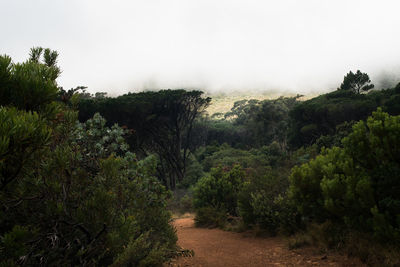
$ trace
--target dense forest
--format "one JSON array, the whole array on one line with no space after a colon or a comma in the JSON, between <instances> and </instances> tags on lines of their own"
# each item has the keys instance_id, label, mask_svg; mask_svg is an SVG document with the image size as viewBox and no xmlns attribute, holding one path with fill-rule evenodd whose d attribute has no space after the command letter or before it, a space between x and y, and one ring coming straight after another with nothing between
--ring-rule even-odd
<instances>
[{"instance_id":1,"label":"dense forest","mask_svg":"<svg viewBox=\"0 0 400 267\"><path fill-rule=\"evenodd\" d=\"M389 266L399 264L400 246L400 83L393 88L376 89L366 73L349 71L335 91L307 100L301 100L301 95L270 100L243 100L235 102L230 112L223 114L207 114L207 108L213 100L201 91L175 90L146 91L109 98L106 93L88 94L83 86L65 90L56 83L61 70L57 64L58 53L49 49L33 48L26 63L14 63L9 56L0 56L0 229L0 266L42 265L127 266L159 266L180 253L175 232L171 224L171 213L188 211L195 212L196 225L234 230L259 229L270 235L287 235L292 237L291 246L323 244L329 249L341 249L371 265L385 264Z\"/></svg>"}]
</instances>

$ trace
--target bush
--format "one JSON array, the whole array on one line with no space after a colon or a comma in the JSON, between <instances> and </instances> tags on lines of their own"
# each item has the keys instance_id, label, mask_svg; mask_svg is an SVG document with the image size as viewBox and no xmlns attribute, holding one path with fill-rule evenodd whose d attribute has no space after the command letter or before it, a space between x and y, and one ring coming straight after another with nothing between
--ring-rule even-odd
<instances>
[{"instance_id":1,"label":"bush","mask_svg":"<svg viewBox=\"0 0 400 267\"><path fill-rule=\"evenodd\" d=\"M196 210L206 207L211 207L217 210L224 210L232 215L237 215L237 202L238 192L240 191L243 184L245 174L239 165L235 165L231 170L221 168L221 167L212 169L210 174L200 179L194 188L194 206Z\"/></svg>"},{"instance_id":2,"label":"bush","mask_svg":"<svg viewBox=\"0 0 400 267\"><path fill-rule=\"evenodd\" d=\"M111 128L105 127L105 120L98 114L84 124L77 123L77 112L54 102L53 87L44 96L53 96L53 100L38 98L34 101L25 102L14 97L18 92L7 92L15 89L8 83L1 83L0 93L9 96L8 101L0 106L0 237L0 266L24 265L99 266L112 265L159 266L168 259L176 248L176 236L174 228L170 224L170 214L166 209L166 199L170 195L154 176L156 165L154 158L139 160L130 152L124 138L125 131L116 125ZM33 66L41 63L31 60L27 65L21 67L21 71L27 71L27 77L19 75L20 82L35 95L35 85L56 85L54 80L42 81L42 79L49 79L47 71L52 71L42 66ZM49 117L48 106L55 107L58 113ZM6 72L6 76L13 76L12 72ZM0 59L0 71L4 70ZM0 73L0 80L5 77ZM23 95L28 100L30 95Z\"/></svg>"},{"instance_id":3,"label":"bush","mask_svg":"<svg viewBox=\"0 0 400 267\"><path fill-rule=\"evenodd\" d=\"M379 109L365 122L361 121L353 126L353 131L342 140L343 148L334 147L323 151L321 155L300 167L294 167L290 179L290 195L297 205L298 211L305 217L318 222L330 220L335 223L344 225L348 228L373 233L375 237L385 242L389 241L400 245L400 222L399 218L400 210L400 182L398 178L400 174L400 116L390 116Z\"/></svg>"},{"instance_id":4,"label":"bush","mask_svg":"<svg viewBox=\"0 0 400 267\"><path fill-rule=\"evenodd\" d=\"M237 207L238 194L242 187L245 174L239 165L235 165L231 170L220 168L222 167L212 169L210 174L200 179L194 188L193 202L196 213L195 221L196 225L209 226L213 226L224 227L228 214L234 216L238 216Z\"/></svg>"},{"instance_id":5,"label":"bush","mask_svg":"<svg viewBox=\"0 0 400 267\"><path fill-rule=\"evenodd\" d=\"M294 206L287 197L286 192L288 184L287 179L284 174L279 175L278 172L271 172L262 177L254 177L249 181L245 183L239 195L238 207L244 223L249 226L254 225L266 230L271 234L276 234L279 230L290 234L299 227L297 213Z\"/></svg>"},{"instance_id":6,"label":"bush","mask_svg":"<svg viewBox=\"0 0 400 267\"><path fill-rule=\"evenodd\" d=\"M47 264L78 265L90 262L96 265L108 265L114 261L121 262L120 257L129 258L131 264L139 265L149 261L153 267L157 261L159 265L168 258L175 246L176 238L174 230L170 224L170 215L166 210L167 191L152 175L155 171L155 160L138 161L132 153L126 151L126 145L121 138L123 130L116 126L111 129L105 127L98 115L84 125L75 126L76 117L65 115L64 121L53 128L53 136L49 145L51 149L44 147L41 151L26 159L20 172L16 173L15 180L5 184L0 196L1 205L7 208L7 216L3 213L0 220L3 238L0 244L0 254L4 260L12 260L20 264L36 265L43 261ZM0 165L2 175L12 166L16 166L11 157L7 165ZM8 151L21 142L8 143ZM141 236L146 236L141 242L137 241ZM131 248L135 247L134 254L130 254ZM35 146L27 144L28 149ZM120 153L120 157L113 154Z\"/></svg>"}]
</instances>

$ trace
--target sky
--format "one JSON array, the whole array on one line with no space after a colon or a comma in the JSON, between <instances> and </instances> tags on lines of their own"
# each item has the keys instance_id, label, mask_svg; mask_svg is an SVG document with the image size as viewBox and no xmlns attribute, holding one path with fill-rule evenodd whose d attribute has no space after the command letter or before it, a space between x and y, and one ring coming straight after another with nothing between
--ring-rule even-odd
<instances>
[{"instance_id":1,"label":"sky","mask_svg":"<svg viewBox=\"0 0 400 267\"><path fill-rule=\"evenodd\" d=\"M89 92L103 91L113 95L151 89L181 88L200 89L210 92L230 92L234 91L269 90L305 94L331 91L339 86L345 74L358 69L369 74L373 83L378 84L384 79L400 83L400 0L274 0L133 0L129 1L115 0L0 0L0 54L10 55L16 63L27 59L30 47L37 46L48 47L59 52L59 65L63 72L58 81L59 85L67 89L82 85L87 86Z\"/></svg>"}]
</instances>

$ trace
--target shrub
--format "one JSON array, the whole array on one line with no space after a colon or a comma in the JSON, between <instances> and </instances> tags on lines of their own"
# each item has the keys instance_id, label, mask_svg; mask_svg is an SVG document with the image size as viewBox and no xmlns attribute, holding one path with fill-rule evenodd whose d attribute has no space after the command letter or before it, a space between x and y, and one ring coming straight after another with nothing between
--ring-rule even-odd
<instances>
[{"instance_id":1,"label":"shrub","mask_svg":"<svg viewBox=\"0 0 400 267\"><path fill-rule=\"evenodd\" d=\"M239 165L235 165L231 170L224 169L220 167L212 169L210 174L200 179L194 188L194 206L196 210L204 207L211 207L217 210L224 210L232 215L237 215L237 200L238 194L243 184L245 174Z\"/></svg>"},{"instance_id":2,"label":"shrub","mask_svg":"<svg viewBox=\"0 0 400 267\"><path fill-rule=\"evenodd\" d=\"M342 140L343 148L334 147L323 151L321 155L307 163L293 169L290 179L290 196L297 204L298 211L304 216L312 220L322 222L329 219L335 223L342 224L351 229L374 233L375 237L381 240L388 240L400 244L400 182L398 178L400 174L400 116L390 116L379 109L365 122L361 121L354 125L351 133Z\"/></svg>"},{"instance_id":3,"label":"shrub","mask_svg":"<svg viewBox=\"0 0 400 267\"><path fill-rule=\"evenodd\" d=\"M155 171L155 160L138 161L132 153L125 150L126 145L121 138L123 130L116 126L111 129L105 127L103 123L93 123L104 120L97 115L85 125L74 126L77 117L66 115L63 122L53 128L53 136L48 148L41 149L41 153L26 159L21 172L1 191L0 200L3 207L8 207L7 216L2 215L1 226L3 238L0 244L0 254L4 260L12 260L20 264L36 265L43 261L47 264L78 265L82 264L97 265L108 265L114 261L121 262L121 258L129 259L131 264L138 265L150 262L148 265L160 264L168 258L175 246L176 238L174 230L170 224L170 215L166 210L167 191L152 175ZM3 174L9 164L0 166ZM16 146L20 142L14 142L8 146ZM143 241L136 241L143 236ZM117 151L121 156L116 156Z\"/></svg>"},{"instance_id":4,"label":"shrub","mask_svg":"<svg viewBox=\"0 0 400 267\"><path fill-rule=\"evenodd\" d=\"M238 216L237 207L238 194L243 184L245 174L239 165L235 165L231 170L221 168L221 167L212 169L210 174L200 179L194 188L193 202L196 213L195 221L196 225L209 226L213 226L224 227L228 214L234 216Z\"/></svg>"},{"instance_id":5,"label":"shrub","mask_svg":"<svg viewBox=\"0 0 400 267\"><path fill-rule=\"evenodd\" d=\"M2 102L0 108L0 237L0 266L26 265L97 266L114 265L156 266L167 260L176 248L176 235L174 229L170 224L170 214L166 209L166 199L170 195L154 176L156 165L154 158L139 160L130 152L124 138L125 131L116 125L111 128L105 127L105 120L98 114L84 124L78 124L77 113L61 104L57 104L46 98L53 96L55 81L49 77L51 70L32 59L20 69L19 83L27 87L21 89L32 90L31 94L39 94L37 98L29 100L32 95L13 91L12 81L0 84L0 94L9 96L7 103ZM0 79L16 76L11 71L5 72L0 57ZM52 86L42 98L35 85ZM55 116L49 116L47 106L58 106ZM15 95L21 93L28 102L16 99ZM44 58L53 62L49 55Z\"/></svg>"},{"instance_id":6,"label":"shrub","mask_svg":"<svg viewBox=\"0 0 400 267\"><path fill-rule=\"evenodd\" d=\"M242 217L245 224L249 226L252 225L256 225L272 234L276 234L278 230L290 233L294 231L298 226L298 217L294 205L292 205L287 197L286 192L288 184L287 179L284 174L279 175L278 172L271 172L262 177L252 177L252 179L244 184L240 193L238 202L239 212Z\"/></svg>"}]
</instances>

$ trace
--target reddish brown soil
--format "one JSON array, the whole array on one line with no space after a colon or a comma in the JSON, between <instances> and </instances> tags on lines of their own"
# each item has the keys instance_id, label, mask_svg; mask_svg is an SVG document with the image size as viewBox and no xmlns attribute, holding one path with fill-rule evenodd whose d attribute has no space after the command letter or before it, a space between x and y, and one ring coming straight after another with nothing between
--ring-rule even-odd
<instances>
[{"instance_id":1,"label":"reddish brown soil","mask_svg":"<svg viewBox=\"0 0 400 267\"><path fill-rule=\"evenodd\" d=\"M174 221L178 237L178 244L184 249L194 250L194 257L182 257L174 261L169 265L176 266L218 266L229 267L244 266L248 267L255 266L363 266L358 260L335 254L322 254L317 252L316 249L308 248L293 250L288 249L286 243L282 238L277 237L259 238L250 233L239 233L229 232L218 229L195 228L193 218L182 218Z\"/></svg>"}]
</instances>

